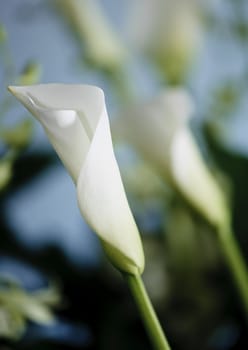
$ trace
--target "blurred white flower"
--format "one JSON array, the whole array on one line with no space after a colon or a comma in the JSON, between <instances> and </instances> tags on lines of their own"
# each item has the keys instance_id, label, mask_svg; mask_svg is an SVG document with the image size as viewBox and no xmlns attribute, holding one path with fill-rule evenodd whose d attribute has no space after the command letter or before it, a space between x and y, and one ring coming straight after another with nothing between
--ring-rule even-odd
<instances>
[{"instance_id":1,"label":"blurred white flower","mask_svg":"<svg viewBox=\"0 0 248 350\"><path fill-rule=\"evenodd\" d=\"M82 214L90 226L99 236L106 252L113 264L120 270L134 274L139 274L143 271L144 265L143 249L137 228L128 204L116 160L114 155L107 112L105 104L103 91L97 87L84 85L47 84L41 85L14 87L8 88L42 124L50 141L61 159L76 185L79 206Z\"/></svg>"},{"instance_id":2,"label":"blurred white flower","mask_svg":"<svg viewBox=\"0 0 248 350\"><path fill-rule=\"evenodd\" d=\"M199 13L199 0L134 0L130 6L129 23L128 22L130 40L133 42L134 47L142 49L150 55L155 61L163 74L170 83L178 83L183 80L196 56L202 39L202 26Z\"/></svg>"},{"instance_id":3,"label":"blurred white flower","mask_svg":"<svg viewBox=\"0 0 248 350\"><path fill-rule=\"evenodd\" d=\"M178 88L171 88L164 91L152 101L131 107L123 111L113 125L113 129L117 140L127 141L134 145L141 155L153 164L164 178L175 188L213 225L222 225L228 218L228 212L224 195L206 165L188 126L188 122L193 110L193 104L190 97L185 90Z\"/></svg>"},{"instance_id":4,"label":"blurred white flower","mask_svg":"<svg viewBox=\"0 0 248 350\"><path fill-rule=\"evenodd\" d=\"M72 27L86 49L86 55L90 63L96 66L96 67L112 71L121 66L126 58L126 51L111 25L104 13L98 0L57 0L57 8L63 13L64 17L68 19Z\"/></svg>"}]
</instances>

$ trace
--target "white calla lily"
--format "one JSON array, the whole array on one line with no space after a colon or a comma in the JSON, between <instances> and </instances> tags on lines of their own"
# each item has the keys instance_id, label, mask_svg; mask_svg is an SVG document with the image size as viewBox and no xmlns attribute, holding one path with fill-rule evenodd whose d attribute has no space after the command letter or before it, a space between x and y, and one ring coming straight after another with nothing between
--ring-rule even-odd
<instances>
[{"instance_id":1,"label":"white calla lily","mask_svg":"<svg viewBox=\"0 0 248 350\"><path fill-rule=\"evenodd\" d=\"M170 83L177 83L183 80L198 53L202 38L202 25L200 22L199 10L200 4L198 0L134 0L131 4L129 12L129 22L127 27L130 28L130 40L135 48L140 48L147 52L155 61L160 69Z\"/></svg>"},{"instance_id":2,"label":"white calla lily","mask_svg":"<svg viewBox=\"0 0 248 350\"><path fill-rule=\"evenodd\" d=\"M90 62L97 67L111 71L121 67L125 60L127 53L118 36L105 15L102 6L101 1L95 0L57 0L55 3L64 16L70 23L75 32L79 38L86 47L86 54L89 61Z\"/></svg>"},{"instance_id":3,"label":"white calla lily","mask_svg":"<svg viewBox=\"0 0 248 350\"><path fill-rule=\"evenodd\" d=\"M110 259L117 268L128 273L135 274L142 273L144 266L143 250L138 230L129 207L113 150L108 117L106 109L103 91L97 87L84 85L47 84L43 85L12 87L8 88L17 98L42 124L50 141L61 159L76 185L78 202L82 214L90 226L99 236Z\"/></svg>"},{"instance_id":4,"label":"white calla lily","mask_svg":"<svg viewBox=\"0 0 248 350\"><path fill-rule=\"evenodd\" d=\"M166 180L169 181L212 225L223 225L228 219L228 211L225 198L220 188L204 162L198 147L192 135L188 126L188 122L191 116L193 109L193 104L190 97L185 90L178 88L172 88L164 91L150 102L135 106L123 112L115 122L114 126L116 133L116 138L129 141L139 150L141 154L155 166Z\"/></svg>"}]
</instances>

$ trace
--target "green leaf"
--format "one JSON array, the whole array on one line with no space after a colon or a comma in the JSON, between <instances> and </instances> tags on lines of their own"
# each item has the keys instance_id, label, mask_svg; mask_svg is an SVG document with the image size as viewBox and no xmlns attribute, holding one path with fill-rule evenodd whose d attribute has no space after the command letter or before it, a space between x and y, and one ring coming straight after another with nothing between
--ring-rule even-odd
<instances>
[{"instance_id":1,"label":"green leaf","mask_svg":"<svg viewBox=\"0 0 248 350\"><path fill-rule=\"evenodd\" d=\"M14 148L22 148L28 145L29 141L30 142L33 130L33 124L31 120L24 120L13 128L9 129L4 129L0 131L0 136L7 145Z\"/></svg>"}]
</instances>

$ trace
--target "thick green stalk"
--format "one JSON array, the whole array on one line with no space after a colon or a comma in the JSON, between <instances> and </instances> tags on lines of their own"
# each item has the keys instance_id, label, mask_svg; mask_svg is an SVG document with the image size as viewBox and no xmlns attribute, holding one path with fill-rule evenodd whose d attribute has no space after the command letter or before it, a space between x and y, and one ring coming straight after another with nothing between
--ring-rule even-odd
<instances>
[{"instance_id":1,"label":"thick green stalk","mask_svg":"<svg viewBox=\"0 0 248 350\"><path fill-rule=\"evenodd\" d=\"M218 232L218 236L220 241L224 256L231 271L235 282L239 292L245 311L246 316L248 317L248 273L246 265L232 231L227 227L225 228L221 228Z\"/></svg>"},{"instance_id":2,"label":"thick green stalk","mask_svg":"<svg viewBox=\"0 0 248 350\"><path fill-rule=\"evenodd\" d=\"M140 276L124 274L124 278L126 279L128 283L135 300L140 312L143 321L150 338L153 345L154 349L159 350L170 350L170 347L162 329L153 307L149 298L142 280Z\"/></svg>"}]
</instances>

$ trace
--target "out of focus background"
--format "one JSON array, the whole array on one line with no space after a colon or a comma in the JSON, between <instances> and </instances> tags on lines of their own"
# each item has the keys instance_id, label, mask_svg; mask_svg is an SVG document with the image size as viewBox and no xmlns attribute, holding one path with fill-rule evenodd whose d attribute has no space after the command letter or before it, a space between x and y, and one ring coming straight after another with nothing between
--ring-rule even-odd
<instances>
[{"instance_id":1,"label":"out of focus background","mask_svg":"<svg viewBox=\"0 0 248 350\"><path fill-rule=\"evenodd\" d=\"M54 82L92 84L99 86L104 90L110 118L115 151L130 204L141 233L146 257L144 280L173 349L208 350L248 349L247 324L240 301L219 247L214 230L146 164L128 142L119 142L116 121L119 114L135 101L145 101L172 87L183 89L190 95L194 105L194 113L190 126L207 162L230 201L234 232L243 255L248 263L248 70L248 4L246 0L151 0L103 1L87 0L9 0L0 3L0 246L0 350L53 349L130 349L151 349L150 344L128 290L120 276L106 260L98 240L83 220L77 207L74 185L49 144L41 127L7 91L6 86Z\"/></svg>"}]
</instances>

